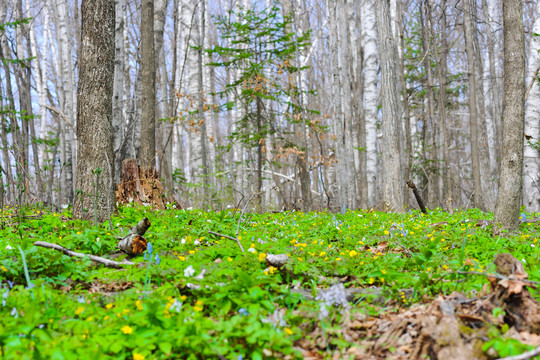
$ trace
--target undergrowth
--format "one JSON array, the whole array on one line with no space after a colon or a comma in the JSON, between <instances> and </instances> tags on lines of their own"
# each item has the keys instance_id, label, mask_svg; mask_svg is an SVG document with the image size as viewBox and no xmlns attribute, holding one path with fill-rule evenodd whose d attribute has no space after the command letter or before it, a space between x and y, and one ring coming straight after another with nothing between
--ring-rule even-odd
<instances>
[{"instance_id":1,"label":"undergrowth","mask_svg":"<svg viewBox=\"0 0 540 360\"><path fill-rule=\"evenodd\" d=\"M111 219L115 229L110 229L108 222L97 227L89 222L72 220L69 209L60 213L37 209L4 208L0 215L0 352L5 359L164 359L173 356L181 358L299 358L293 344L315 326L330 330L350 315L340 307L333 307L322 317L319 303L292 290L303 289L314 295L320 290L341 282L348 288L377 288L382 295L364 295L356 297L350 312L362 312L374 316L456 291L475 296L487 282L485 277L462 272L494 272L493 259L497 253L509 252L522 261L531 281L540 281L539 252L540 223L524 221L535 214L523 214L519 234L494 238L488 221L493 215L475 210L457 211L452 214L436 209L425 215L417 211L401 214L361 211L305 213L244 214L234 209L217 212L172 209L155 211L143 207L125 206ZM150 258L141 256L130 260L138 264L121 270L108 268L88 260L75 259L54 250L33 246L36 240L56 243L75 251L107 257L114 253L116 244L142 217L148 217L152 225L144 236L154 247ZM289 262L280 269L267 265L266 254L288 254ZM332 348L342 348L350 345L335 331L330 331ZM242 251L236 242L224 237L209 235L209 231L238 238L246 252ZM23 250L32 286L28 286L19 246Z\"/></svg>"}]
</instances>

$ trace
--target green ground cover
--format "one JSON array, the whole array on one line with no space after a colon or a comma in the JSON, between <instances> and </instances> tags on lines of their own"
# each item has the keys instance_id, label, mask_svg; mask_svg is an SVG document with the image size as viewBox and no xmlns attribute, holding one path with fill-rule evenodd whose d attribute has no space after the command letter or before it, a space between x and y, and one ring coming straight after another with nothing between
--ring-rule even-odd
<instances>
[{"instance_id":1,"label":"green ground cover","mask_svg":"<svg viewBox=\"0 0 540 360\"><path fill-rule=\"evenodd\" d=\"M0 347L3 359L124 359L213 358L228 359L297 358L302 356L294 345L316 327L328 334L328 352L353 346L337 330L347 316L360 312L372 316L394 311L442 294L458 291L473 296L486 284L486 277L456 272L494 272L493 259L497 253L509 252L523 263L531 281L540 281L540 222L526 222L537 214L523 213L519 235L492 238L489 222L493 215L474 210L447 212L435 210L426 215L417 211L401 214L362 211L303 213L244 214L234 209L217 212L170 209L157 212L148 208L124 206L112 220L113 230L108 222L97 227L89 222L71 220L69 209L60 213L36 209L4 208L0 216ZM75 251L107 257L114 253L118 237L124 237L136 223L147 216L152 224L144 236L153 246L142 256L132 259L137 265L114 270L87 260L76 259L54 250L33 246L35 240L56 243ZM358 293L348 312L338 305L329 308L292 290L301 289L313 294L342 282L346 288L372 288L379 292L372 294ZM266 254L287 254L290 259L282 268L268 266ZM238 238L245 252L233 240L209 234L211 231Z\"/></svg>"}]
</instances>

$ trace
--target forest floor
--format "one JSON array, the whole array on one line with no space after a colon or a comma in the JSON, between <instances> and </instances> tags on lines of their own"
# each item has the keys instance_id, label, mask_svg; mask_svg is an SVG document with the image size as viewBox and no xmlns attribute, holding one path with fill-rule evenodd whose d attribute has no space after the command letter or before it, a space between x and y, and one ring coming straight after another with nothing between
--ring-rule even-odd
<instances>
[{"instance_id":1,"label":"forest floor","mask_svg":"<svg viewBox=\"0 0 540 360\"><path fill-rule=\"evenodd\" d=\"M540 348L540 315L537 285L540 280L540 223L534 214L522 213L519 234L497 237L490 235L492 215L474 209L449 213L436 209L426 214L417 211L401 214L366 211L248 214L236 209L210 212L171 209L156 211L146 207L125 205L108 221L96 227L92 222L73 220L69 210L54 212L40 208L5 208L0 210L0 349L4 359L225 359L301 358L316 359L492 359L519 354ZM117 244L145 217L151 225L141 237L146 251L132 258L118 252ZM108 264L67 255L69 250L109 260ZM62 251L35 245L39 241L62 246L68 250Z\"/></svg>"}]
</instances>

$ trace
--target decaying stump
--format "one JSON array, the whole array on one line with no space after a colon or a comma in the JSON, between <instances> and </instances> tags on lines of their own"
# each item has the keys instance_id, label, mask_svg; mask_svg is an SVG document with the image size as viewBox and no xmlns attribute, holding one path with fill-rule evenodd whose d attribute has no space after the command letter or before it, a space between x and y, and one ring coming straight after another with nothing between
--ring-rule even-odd
<instances>
[{"instance_id":1,"label":"decaying stump","mask_svg":"<svg viewBox=\"0 0 540 360\"><path fill-rule=\"evenodd\" d=\"M150 221L146 218L144 218L134 227L132 229L128 235L127 235L119 241L117 247L123 252L131 256L135 256L141 254L146 250L147 246L147 240L143 236L144 234L151 225Z\"/></svg>"},{"instance_id":2,"label":"decaying stump","mask_svg":"<svg viewBox=\"0 0 540 360\"><path fill-rule=\"evenodd\" d=\"M137 159L125 159L122 164L122 181L116 188L116 198L118 202L125 204L132 202L138 203L144 205L150 205L157 209L161 210L165 209L165 205L168 201L166 197L158 174L155 168L143 168L138 165ZM175 203L178 206L174 201L169 201Z\"/></svg>"},{"instance_id":3,"label":"decaying stump","mask_svg":"<svg viewBox=\"0 0 540 360\"><path fill-rule=\"evenodd\" d=\"M501 280L493 277L488 277L492 290L488 298L490 302L499 307L506 312L505 319L509 324L514 326L519 331L525 331L537 334L540 334L540 310L539 305L530 293L527 287L535 287L524 280L528 277L521 262L509 253L498 254L494 261L497 268L497 272L507 278Z\"/></svg>"}]
</instances>

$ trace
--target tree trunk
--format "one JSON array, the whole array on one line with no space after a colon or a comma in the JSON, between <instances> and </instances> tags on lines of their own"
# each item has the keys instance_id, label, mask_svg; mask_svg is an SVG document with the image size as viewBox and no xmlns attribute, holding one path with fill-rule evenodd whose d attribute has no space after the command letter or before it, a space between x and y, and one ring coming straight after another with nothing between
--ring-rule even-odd
<instances>
[{"instance_id":1,"label":"tree trunk","mask_svg":"<svg viewBox=\"0 0 540 360\"><path fill-rule=\"evenodd\" d=\"M524 153L523 184L523 204L529 212L540 212L540 165L539 160L540 154L539 150L540 140L540 85L538 81L540 73L540 36L531 36L528 55L527 82L531 87L526 99L525 126L525 134L529 139L525 142ZM533 27L533 33L540 33L540 0L536 6L536 16ZM536 146L533 146L535 142Z\"/></svg>"},{"instance_id":2,"label":"tree trunk","mask_svg":"<svg viewBox=\"0 0 540 360\"><path fill-rule=\"evenodd\" d=\"M494 235L499 235L503 229L511 232L518 231L522 185L523 155L524 114L525 80L525 45L523 25L522 0L504 0L503 5L504 66L504 92L503 115L503 156L501 166L501 174L499 182L499 191L495 210L493 230Z\"/></svg>"},{"instance_id":3,"label":"tree trunk","mask_svg":"<svg viewBox=\"0 0 540 360\"><path fill-rule=\"evenodd\" d=\"M434 208L440 205L440 199L438 196L438 165L435 138L436 125L435 121L433 81L432 68L432 50L430 34L431 10L428 5L429 0L422 0L422 8L420 14L422 21L422 26L423 62L425 73L423 84L427 98L427 106L428 108L427 117L424 112L423 125L424 132L423 147L425 154L425 162L422 166L426 169L427 175L427 203L429 208Z\"/></svg>"},{"instance_id":4,"label":"tree trunk","mask_svg":"<svg viewBox=\"0 0 540 360\"><path fill-rule=\"evenodd\" d=\"M396 43L392 33L390 14L390 0L377 0L377 29L381 71L382 107L382 126L383 136L382 145L383 167L383 187L382 191L383 201L383 210L403 213L404 209L404 183L401 160L401 116L400 95L396 84L397 74L395 66L396 61L395 56Z\"/></svg>"},{"instance_id":5,"label":"tree trunk","mask_svg":"<svg viewBox=\"0 0 540 360\"><path fill-rule=\"evenodd\" d=\"M141 28L141 60L142 82L142 106L141 129L141 147L138 159L142 167L147 168L155 168L155 152L156 148L155 133L155 119L156 79L155 75L156 71L156 59L154 45L154 0L142 0Z\"/></svg>"},{"instance_id":6,"label":"tree trunk","mask_svg":"<svg viewBox=\"0 0 540 360\"><path fill-rule=\"evenodd\" d=\"M114 0L83 0L81 7L82 20L80 58L79 65L79 77L77 115L78 156L77 171L77 188L79 193L76 199L73 213L75 218L84 219L91 219L95 216L98 222L105 221L116 208L113 185L113 175L114 163L112 123L112 105L114 70L115 7Z\"/></svg>"},{"instance_id":7,"label":"tree trunk","mask_svg":"<svg viewBox=\"0 0 540 360\"><path fill-rule=\"evenodd\" d=\"M367 0L363 2L362 10L361 23L363 36L364 58L364 93L365 115L366 160L367 194L368 198L367 203L367 207L374 207L377 202L377 164L378 160L377 141L378 106L377 91L378 76L377 45L377 39L375 9L376 0Z\"/></svg>"},{"instance_id":8,"label":"tree trunk","mask_svg":"<svg viewBox=\"0 0 540 360\"><path fill-rule=\"evenodd\" d=\"M126 19L125 15L126 9L126 5L125 0L117 0L115 11L116 22L115 31L115 66L114 75L112 115L114 159L114 182L119 183L121 179L122 145L124 138L127 134L125 127L124 110L126 106L125 89L125 84L126 80L125 73L125 61L126 63L124 40L124 34L126 23Z\"/></svg>"},{"instance_id":9,"label":"tree trunk","mask_svg":"<svg viewBox=\"0 0 540 360\"><path fill-rule=\"evenodd\" d=\"M64 103L61 110L72 123L75 123L75 96L76 92L75 85L75 72L72 58L73 56L71 44L69 40L71 31L68 28L68 24L67 2L63 0L57 3L59 30L57 33L57 40L60 45L61 66L60 67L62 73L57 75L61 76L61 86ZM73 203L73 167L75 158L73 152L73 132L62 120L62 158L63 162L62 177L63 201L68 204Z\"/></svg>"},{"instance_id":10,"label":"tree trunk","mask_svg":"<svg viewBox=\"0 0 540 360\"><path fill-rule=\"evenodd\" d=\"M473 188L474 195L473 196L474 206L483 210L487 210L483 200L483 195L481 178L480 157L478 139L478 123L477 92L478 88L476 78L475 54L473 42L473 26L471 10L472 5L471 0L466 0L463 12L463 17L467 58L468 68L469 98L469 114L471 145Z\"/></svg>"},{"instance_id":11,"label":"tree trunk","mask_svg":"<svg viewBox=\"0 0 540 360\"><path fill-rule=\"evenodd\" d=\"M439 97L438 101L439 115L439 122L441 129L441 135L442 159L441 157L443 169L442 173L444 177L444 201L443 205L448 211L452 205L452 182L449 149L449 143L448 132L450 127L448 123L446 107L447 99L446 91L447 93L447 74L448 70L447 65L447 59L449 50L448 46L446 29L447 25L446 8L447 4L447 0L442 0L441 7L441 23L440 25L442 33L440 47L440 62L438 67L439 87Z\"/></svg>"}]
</instances>

